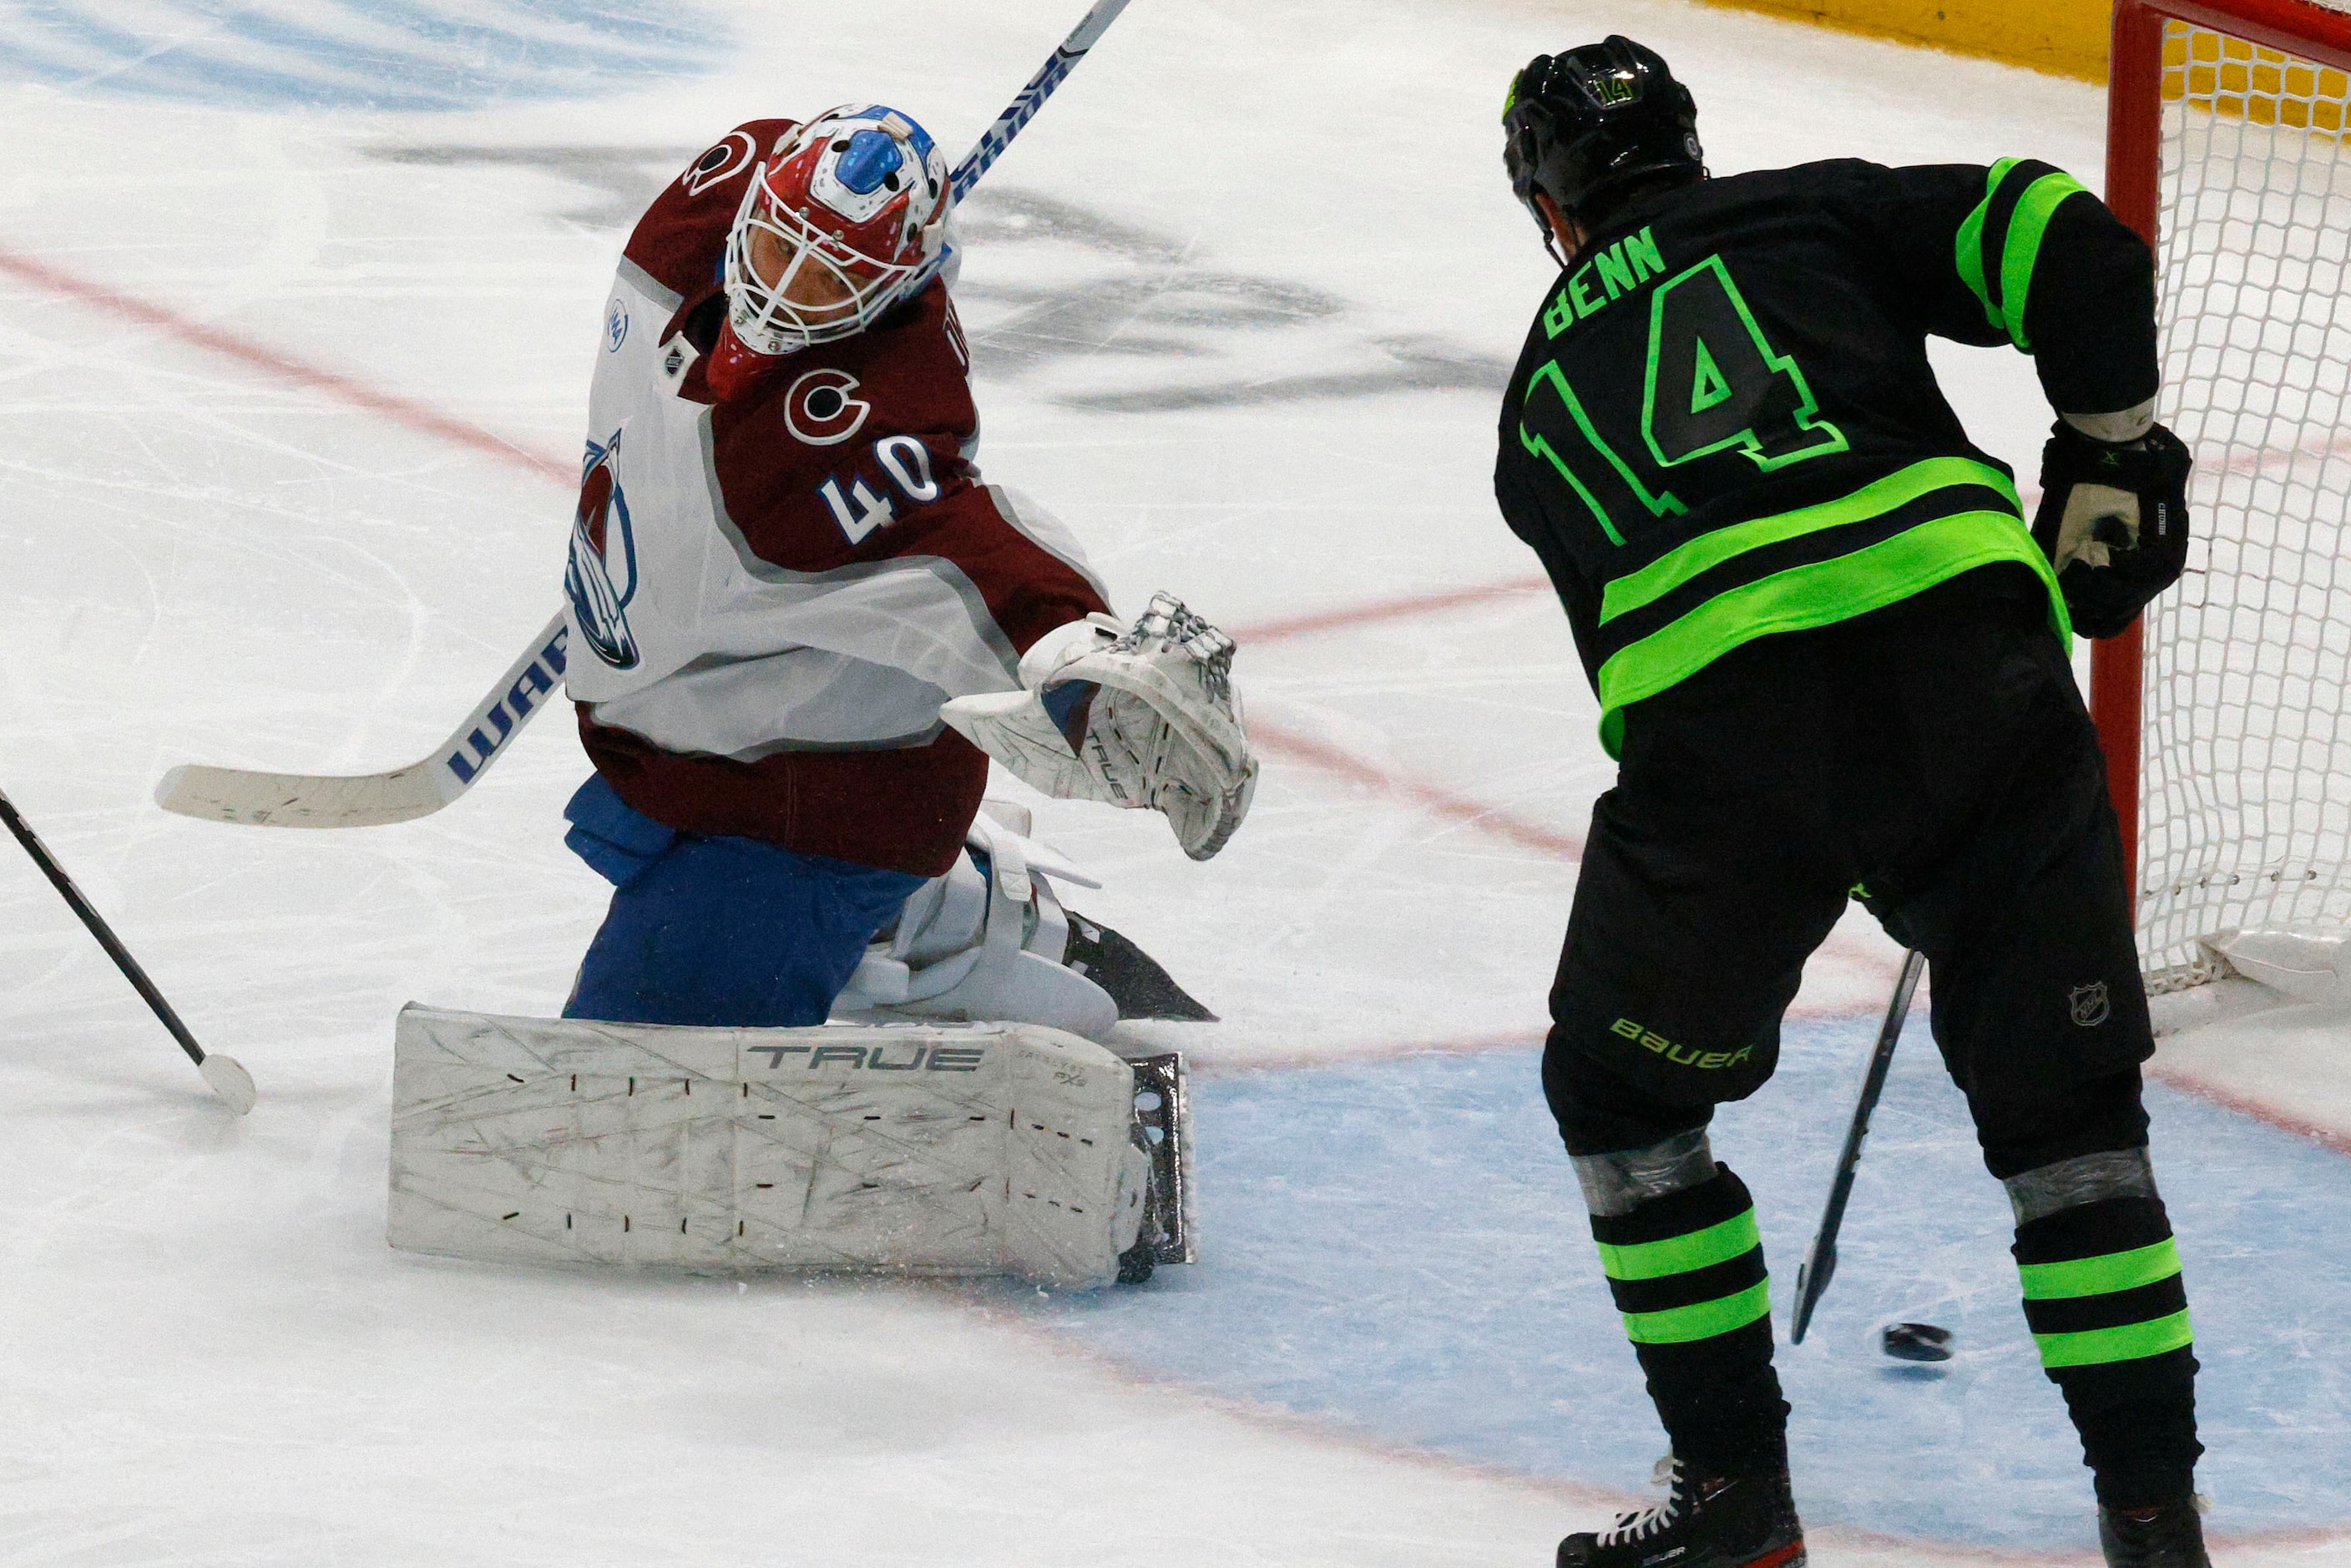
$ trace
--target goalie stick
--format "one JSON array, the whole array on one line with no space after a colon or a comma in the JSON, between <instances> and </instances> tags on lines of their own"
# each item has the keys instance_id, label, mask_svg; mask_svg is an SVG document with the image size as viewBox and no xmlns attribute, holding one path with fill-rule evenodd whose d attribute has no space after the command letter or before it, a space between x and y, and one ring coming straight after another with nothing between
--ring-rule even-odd
<instances>
[{"instance_id":1,"label":"goalie stick","mask_svg":"<svg viewBox=\"0 0 2351 1568\"><path fill-rule=\"evenodd\" d=\"M1099 0L981 137L972 150L952 172L949 180L956 202L960 203L1049 97L1129 4L1131 0Z\"/></svg>"},{"instance_id":2,"label":"goalie stick","mask_svg":"<svg viewBox=\"0 0 2351 1568\"><path fill-rule=\"evenodd\" d=\"M204 1050L148 977L5 795L0 792L0 823L5 825L195 1064L208 1086L239 1115L250 1113L257 1093L250 1075L234 1058Z\"/></svg>"},{"instance_id":3,"label":"goalie stick","mask_svg":"<svg viewBox=\"0 0 2351 1568\"><path fill-rule=\"evenodd\" d=\"M389 824L428 815L455 801L507 748L507 744L546 703L564 670L567 621L559 612L442 746L427 757L386 772L359 776L287 774L198 765L174 766L157 784L154 800L164 810L193 818L258 826L337 828ZM954 197L960 202L1131 1L1097 0L1072 30L949 175Z\"/></svg>"},{"instance_id":4,"label":"goalie stick","mask_svg":"<svg viewBox=\"0 0 2351 1568\"><path fill-rule=\"evenodd\" d=\"M162 808L185 816L248 825L311 828L357 827L399 822L435 812L462 795L554 693L566 666L567 621L559 612L442 746L427 757L389 772L360 776L290 775L196 765L174 766L157 784L154 799Z\"/></svg>"},{"instance_id":5,"label":"goalie stick","mask_svg":"<svg viewBox=\"0 0 2351 1568\"><path fill-rule=\"evenodd\" d=\"M1926 961L1923 952L1908 950L1870 1060L1861 1093L1849 1126L1819 1229L1798 1272L1790 1343L1802 1343L1815 1308L1834 1275L1836 1264L1836 1241L1874 1110L1882 1093L1895 1049L1904 1026Z\"/></svg>"}]
</instances>

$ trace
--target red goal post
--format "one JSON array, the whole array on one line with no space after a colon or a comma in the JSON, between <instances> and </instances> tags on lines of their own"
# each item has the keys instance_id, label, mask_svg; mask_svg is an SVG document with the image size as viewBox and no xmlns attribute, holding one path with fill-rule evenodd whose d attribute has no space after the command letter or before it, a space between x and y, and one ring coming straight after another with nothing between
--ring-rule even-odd
<instances>
[{"instance_id":1,"label":"red goal post","mask_svg":"<svg viewBox=\"0 0 2351 1568\"><path fill-rule=\"evenodd\" d=\"M2166 382L2158 413L2197 453L2189 575L2126 634L2095 647L2090 694L2128 855L2143 961L2158 988L2194 983L2222 972L2197 939L2260 924L2322 920L2351 925L2351 402L2334 366L2351 359L2351 277L2338 236L2351 226L2351 16L2302 0L2116 0L2113 16L2105 193L2111 207L2157 249ZM2346 609L2332 618L2322 602L2339 591Z\"/></svg>"}]
</instances>

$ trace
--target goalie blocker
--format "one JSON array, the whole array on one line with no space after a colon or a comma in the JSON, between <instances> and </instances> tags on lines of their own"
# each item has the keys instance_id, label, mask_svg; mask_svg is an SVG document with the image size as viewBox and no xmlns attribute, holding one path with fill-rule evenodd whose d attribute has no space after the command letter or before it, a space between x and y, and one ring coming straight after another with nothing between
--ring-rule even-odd
<instances>
[{"instance_id":1,"label":"goalie blocker","mask_svg":"<svg viewBox=\"0 0 2351 1568\"><path fill-rule=\"evenodd\" d=\"M1192 1261L1186 1100L1181 1059L1171 1054L1127 1061L1088 1041L1041 1026L989 1024L787 1029L685 1028L490 1016L410 1005L397 1023L388 1241L401 1249L493 1260L670 1266L695 1270L775 1269L1020 1277L1070 1288L1147 1278L1155 1263Z\"/></svg>"}]
</instances>

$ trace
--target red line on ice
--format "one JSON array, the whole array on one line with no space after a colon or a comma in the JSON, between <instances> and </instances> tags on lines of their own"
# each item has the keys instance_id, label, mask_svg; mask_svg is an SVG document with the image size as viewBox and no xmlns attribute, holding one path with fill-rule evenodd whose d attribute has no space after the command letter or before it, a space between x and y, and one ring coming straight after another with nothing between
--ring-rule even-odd
<instances>
[{"instance_id":1,"label":"red line on ice","mask_svg":"<svg viewBox=\"0 0 2351 1568\"><path fill-rule=\"evenodd\" d=\"M1583 841L1435 783L1413 779L1259 717L1249 719L1250 737L1260 748L1287 755L1312 766L1410 800L1437 815L1543 853L1580 861ZM1263 623L1235 632L1236 641L1244 646L1477 605L1550 590L1547 579L1520 579L1498 583L1384 601Z\"/></svg>"},{"instance_id":2,"label":"red line on ice","mask_svg":"<svg viewBox=\"0 0 2351 1568\"><path fill-rule=\"evenodd\" d=\"M577 476L569 465L523 450L484 428L442 413L421 401L368 387L346 374L316 366L169 307L75 276L9 247L0 246L0 274L162 332L408 427L568 485ZM1406 779L1333 747L1258 722L1251 728L1260 740L1312 765L1402 796L1442 816L1544 853L1580 858L1582 841L1430 783ZM1241 634L1246 641L1264 642L1472 605L1542 590L1549 585L1541 579L1529 579L1373 603L1269 623Z\"/></svg>"},{"instance_id":3,"label":"red line on ice","mask_svg":"<svg viewBox=\"0 0 2351 1568\"><path fill-rule=\"evenodd\" d=\"M1527 577L1482 586L1395 599L1262 623L1236 635L1249 643L1277 641L1324 631L1343 629L1551 591L1549 580Z\"/></svg>"},{"instance_id":4,"label":"red line on ice","mask_svg":"<svg viewBox=\"0 0 2351 1568\"><path fill-rule=\"evenodd\" d=\"M1583 841L1431 782L1410 779L1324 743L1252 716L1248 722L1251 741L1262 749L1286 754L1310 765L1410 800L1435 814L1532 850L1573 862L1581 860Z\"/></svg>"},{"instance_id":5,"label":"red line on ice","mask_svg":"<svg viewBox=\"0 0 2351 1568\"><path fill-rule=\"evenodd\" d=\"M434 435L568 485L577 481L576 466L526 451L480 427L441 413L420 401L371 388L341 373L311 365L226 329L196 319L179 311L71 275L8 247L0 246L0 272L117 317L146 326L428 434Z\"/></svg>"},{"instance_id":6,"label":"red line on ice","mask_svg":"<svg viewBox=\"0 0 2351 1568\"><path fill-rule=\"evenodd\" d=\"M2225 1087L2193 1072L2151 1065L2147 1071L2149 1078L2261 1123L2313 1141L2336 1153L2351 1157L2351 1135L2339 1128L2300 1117Z\"/></svg>"}]
</instances>

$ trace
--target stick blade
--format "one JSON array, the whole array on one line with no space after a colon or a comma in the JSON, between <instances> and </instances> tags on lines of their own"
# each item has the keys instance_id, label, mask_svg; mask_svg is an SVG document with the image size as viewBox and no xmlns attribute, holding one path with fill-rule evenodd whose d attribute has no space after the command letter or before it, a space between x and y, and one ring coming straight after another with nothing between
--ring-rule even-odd
<instances>
[{"instance_id":1,"label":"stick blade","mask_svg":"<svg viewBox=\"0 0 2351 1568\"><path fill-rule=\"evenodd\" d=\"M154 799L162 809L194 819L258 826L325 829L391 824L431 814L447 804L428 763L419 763L381 774L360 776L315 776L279 774L196 765L175 766L157 783Z\"/></svg>"},{"instance_id":2,"label":"stick blade","mask_svg":"<svg viewBox=\"0 0 2351 1568\"><path fill-rule=\"evenodd\" d=\"M1836 1253L1834 1242L1816 1241L1813 1250L1799 1268L1790 1338L1792 1345L1802 1343L1817 1304L1828 1287L1836 1267Z\"/></svg>"},{"instance_id":3,"label":"stick blade","mask_svg":"<svg viewBox=\"0 0 2351 1568\"><path fill-rule=\"evenodd\" d=\"M250 1075L235 1059L215 1052L207 1052L199 1067L200 1073L213 1091L240 1117L249 1113L256 1102L257 1091Z\"/></svg>"},{"instance_id":4,"label":"stick blade","mask_svg":"<svg viewBox=\"0 0 2351 1568\"><path fill-rule=\"evenodd\" d=\"M470 714L434 752L406 766L371 775L294 775L194 765L173 767L158 783L154 798L161 808L190 818L257 826L329 829L398 823L430 814L455 801L507 749L514 737L559 695L569 637L567 611L558 611Z\"/></svg>"}]
</instances>

